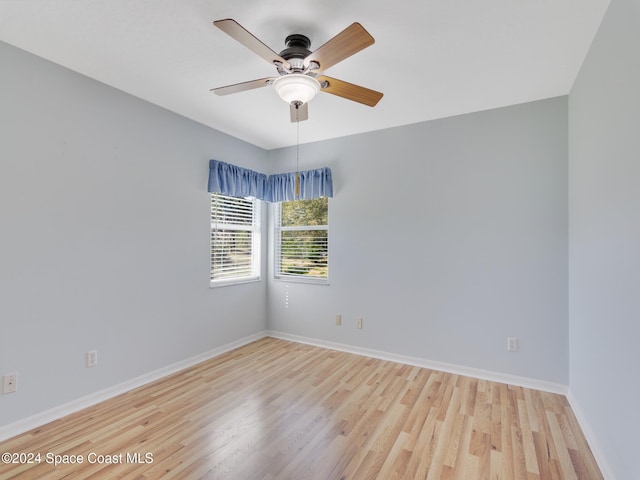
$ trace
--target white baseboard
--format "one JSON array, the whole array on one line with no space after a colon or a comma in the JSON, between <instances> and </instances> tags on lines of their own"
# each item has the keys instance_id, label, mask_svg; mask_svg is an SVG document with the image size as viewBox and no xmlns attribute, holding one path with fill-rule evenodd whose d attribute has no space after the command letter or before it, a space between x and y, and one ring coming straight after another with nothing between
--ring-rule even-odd
<instances>
[{"instance_id":1,"label":"white baseboard","mask_svg":"<svg viewBox=\"0 0 640 480\"><path fill-rule=\"evenodd\" d=\"M440 362L422 358L408 356L355 346L327 341L269 330L266 335L272 337L355 354L436 370L492 381L564 395L568 394L568 386L561 384L525 377L518 376Z\"/></svg>"},{"instance_id":2,"label":"white baseboard","mask_svg":"<svg viewBox=\"0 0 640 480\"><path fill-rule=\"evenodd\" d=\"M206 352L156 370L94 393L52 408L37 414L4 426L0 426L0 442L60 418L139 387L227 352L267 336L267 332L263 331L243 338Z\"/></svg>"},{"instance_id":3,"label":"white baseboard","mask_svg":"<svg viewBox=\"0 0 640 480\"><path fill-rule=\"evenodd\" d=\"M615 479L610 466L606 460L602 449L581 408L576 398L570 388L567 397L572 410L581 428L603 476L605 480L615 480Z\"/></svg>"}]
</instances>

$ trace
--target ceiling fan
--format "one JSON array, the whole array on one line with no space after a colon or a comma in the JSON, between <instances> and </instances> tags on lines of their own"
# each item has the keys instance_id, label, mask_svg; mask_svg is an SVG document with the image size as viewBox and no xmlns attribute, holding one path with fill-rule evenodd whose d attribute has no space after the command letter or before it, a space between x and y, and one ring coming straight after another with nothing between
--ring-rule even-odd
<instances>
[{"instance_id":1,"label":"ceiling fan","mask_svg":"<svg viewBox=\"0 0 640 480\"><path fill-rule=\"evenodd\" d=\"M279 76L269 77L212 89L217 95L226 95L272 85L280 97L290 104L291 121L295 122L308 119L308 102L319 92L325 92L372 107L383 97L382 93L354 84L323 75L324 71L341 61L371 45L376 41L358 22L352 24L313 52L309 50L311 43L308 37L301 34L294 34L287 36L285 42L286 48L278 54L262 42L233 19L214 20L214 25L276 67Z\"/></svg>"}]
</instances>

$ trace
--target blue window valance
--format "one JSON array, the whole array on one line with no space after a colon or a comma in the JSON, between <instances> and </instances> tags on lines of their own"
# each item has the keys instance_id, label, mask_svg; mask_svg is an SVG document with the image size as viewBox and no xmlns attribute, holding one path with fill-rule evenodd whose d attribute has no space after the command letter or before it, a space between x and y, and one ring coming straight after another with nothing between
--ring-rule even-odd
<instances>
[{"instance_id":1,"label":"blue window valance","mask_svg":"<svg viewBox=\"0 0 640 480\"><path fill-rule=\"evenodd\" d=\"M229 196L240 197L253 197L261 199L265 198L267 183L267 175L255 171L212 159L209 164L210 170L209 174L208 189L209 193L218 193Z\"/></svg>"},{"instance_id":2,"label":"blue window valance","mask_svg":"<svg viewBox=\"0 0 640 480\"><path fill-rule=\"evenodd\" d=\"M333 191L331 171L328 167L318 169L287 173L275 174L268 177L267 200L271 202L275 202L290 201L300 199L305 200L323 197L333 197ZM299 195L296 197L295 188L297 174L299 177Z\"/></svg>"},{"instance_id":3,"label":"blue window valance","mask_svg":"<svg viewBox=\"0 0 640 480\"><path fill-rule=\"evenodd\" d=\"M327 167L311 170L278 174L268 176L264 174L216 160L210 160L210 169L208 187L208 191L212 193L219 193L230 196L243 197L250 196L271 202L279 202L300 199L312 199L322 197L333 197L333 190L331 170ZM296 175L299 179L299 195L296 196Z\"/></svg>"}]
</instances>

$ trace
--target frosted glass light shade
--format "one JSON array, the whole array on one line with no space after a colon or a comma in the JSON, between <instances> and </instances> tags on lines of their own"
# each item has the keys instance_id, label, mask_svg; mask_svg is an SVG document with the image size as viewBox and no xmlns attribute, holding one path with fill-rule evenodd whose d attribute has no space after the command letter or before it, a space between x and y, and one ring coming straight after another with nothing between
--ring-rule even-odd
<instances>
[{"instance_id":1,"label":"frosted glass light shade","mask_svg":"<svg viewBox=\"0 0 640 480\"><path fill-rule=\"evenodd\" d=\"M274 82L274 87L279 96L286 102L290 104L295 102L306 103L310 101L319 91L321 87L319 82L315 78L302 74L290 74L277 78Z\"/></svg>"}]
</instances>

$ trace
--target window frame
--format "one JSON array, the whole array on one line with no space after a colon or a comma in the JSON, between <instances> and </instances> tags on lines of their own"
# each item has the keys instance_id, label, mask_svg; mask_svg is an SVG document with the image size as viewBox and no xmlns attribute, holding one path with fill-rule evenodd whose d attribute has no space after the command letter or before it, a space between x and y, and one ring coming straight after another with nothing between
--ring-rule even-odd
<instances>
[{"instance_id":1,"label":"window frame","mask_svg":"<svg viewBox=\"0 0 640 480\"><path fill-rule=\"evenodd\" d=\"M273 272L275 280L293 283L303 283L323 285L329 285L329 238L328 197L321 197L327 199L327 225L310 225L288 226L282 226L282 202L275 203L274 214L274 268ZM326 277L290 274L281 272L282 244L282 231L326 231L326 239L327 243L326 250L326 263L327 273Z\"/></svg>"},{"instance_id":2,"label":"window frame","mask_svg":"<svg viewBox=\"0 0 640 480\"><path fill-rule=\"evenodd\" d=\"M234 197L217 193L210 193L211 210L210 215L211 219L210 238L210 287L218 287L253 282L261 280L261 256L262 242L261 237L262 201L254 197ZM246 275L228 276L221 276L216 278L214 272L214 232L220 230L230 232L251 232L251 249L250 274ZM214 217L214 197L218 197L223 199L228 202L239 201L251 202L251 224L242 223L218 222Z\"/></svg>"}]
</instances>

